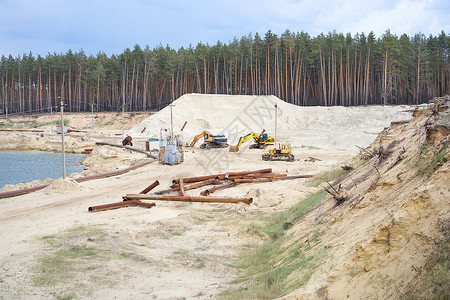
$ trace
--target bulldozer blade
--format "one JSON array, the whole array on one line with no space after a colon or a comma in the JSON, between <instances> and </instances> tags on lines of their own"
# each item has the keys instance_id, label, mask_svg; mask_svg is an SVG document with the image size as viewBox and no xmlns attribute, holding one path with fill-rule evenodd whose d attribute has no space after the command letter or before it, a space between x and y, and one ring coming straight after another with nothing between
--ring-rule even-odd
<instances>
[{"instance_id":1,"label":"bulldozer blade","mask_svg":"<svg viewBox=\"0 0 450 300\"><path fill-rule=\"evenodd\" d=\"M230 146L229 148L229 152L238 152L238 148L235 146Z\"/></svg>"}]
</instances>

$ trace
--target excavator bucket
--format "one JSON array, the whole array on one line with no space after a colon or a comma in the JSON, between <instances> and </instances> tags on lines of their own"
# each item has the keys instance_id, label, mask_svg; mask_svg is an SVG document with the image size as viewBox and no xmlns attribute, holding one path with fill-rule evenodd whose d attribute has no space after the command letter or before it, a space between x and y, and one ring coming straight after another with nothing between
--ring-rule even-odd
<instances>
[{"instance_id":1,"label":"excavator bucket","mask_svg":"<svg viewBox=\"0 0 450 300\"><path fill-rule=\"evenodd\" d=\"M239 150L237 146L230 146L229 148L229 152L238 152L238 150Z\"/></svg>"}]
</instances>

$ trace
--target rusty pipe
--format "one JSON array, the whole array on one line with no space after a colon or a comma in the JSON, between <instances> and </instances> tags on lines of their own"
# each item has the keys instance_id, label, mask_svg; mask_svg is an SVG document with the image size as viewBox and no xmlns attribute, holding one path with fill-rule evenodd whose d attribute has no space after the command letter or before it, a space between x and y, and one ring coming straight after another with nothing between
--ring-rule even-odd
<instances>
[{"instance_id":1,"label":"rusty pipe","mask_svg":"<svg viewBox=\"0 0 450 300\"><path fill-rule=\"evenodd\" d=\"M225 174L217 174L213 175L208 175L195 177L191 177L183 178L184 183L189 183L202 181L210 179L216 179L216 177L222 175L222 176ZM175 179L171 182L174 184L179 184L179 179Z\"/></svg>"},{"instance_id":2,"label":"rusty pipe","mask_svg":"<svg viewBox=\"0 0 450 300\"><path fill-rule=\"evenodd\" d=\"M94 179L97 179L109 177L122 174L127 172L154 162L158 160L156 159L150 161L135 165L130 167L115 171L100 174L89 176L78 178L73 179L78 182L82 182Z\"/></svg>"},{"instance_id":3,"label":"rusty pipe","mask_svg":"<svg viewBox=\"0 0 450 300\"><path fill-rule=\"evenodd\" d=\"M292 176L277 177L269 178L263 178L243 179L234 179L233 182L238 183L246 183L261 182L265 182L281 180L285 180L303 178L309 178L314 176L312 175L294 175Z\"/></svg>"},{"instance_id":4,"label":"rusty pipe","mask_svg":"<svg viewBox=\"0 0 450 300\"><path fill-rule=\"evenodd\" d=\"M205 198L207 197L184 196L168 196L152 195L132 194L128 194L124 196L123 195L123 199L136 200L149 200L172 201L195 202L221 203L237 203L242 202L248 204L252 203L253 199L251 198L221 198L211 197Z\"/></svg>"},{"instance_id":5,"label":"rusty pipe","mask_svg":"<svg viewBox=\"0 0 450 300\"><path fill-rule=\"evenodd\" d=\"M211 184L221 184L220 182L213 178L211 179L210 179L193 183L192 183L188 185L184 185L184 191L197 188L203 186ZM171 188L170 192L171 191L178 191L180 187L180 185L178 184L173 184L170 186ZM184 184L184 179L183 182Z\"/></svg>"},{"instance_id":6,"label":"rusty pipe","mask_svg":"<svg viewBox=\"0 0 450 300\"><path fill-rule=\"evenodd\" d=\"M215 178L219 180L223 180L228 173L228 176L241 175L253 174L264 173L271 173L273 169L269 168L266 168L268 169L264 169L252 171L232 172L228 172L223 174L209 175L196 177L192 177L184 178L185 183L202 181L208 179ZM177 184L179 183L179 179L174 179L172 182L173 184Z\"/></svg>"},{"instance_id":7,"label":"rusty pipe","mask_svg":"<svg viewBox=\"0 0 450 300\"><path fill-rule=\"evenodd\" d=\"M274 178L274 180L287 180L291 179L306 178L310 178L314 176L312 175L290 175L292 176L288 176L282 177Z\"/></svg>"},{"instance_id":8,"label":"rusty pipe","mask_svg":"<svg viewBox=\"0 0 450 300\"><path fill-rule=\"evenodd\" d=\"M141 153L145 154L148 157L155 158L153 159L158 159L158 157L147 152L139 149L127 146L105 142L96 142L96 145L107 145L115 147L122 148L130 150Z\"/></svg>"},{"instance_id":9,"label":"rusty pipe","mask_svg":"<svg viewBox=\"0 0 450 300\"><path fill-rule=\"evenodd\" d=\"M243 176L243 178L270 178L279 177L283 177L287 176L286 174L282 174L268 173L264 173L260 174L250 174L246 176Z\"/></svg>"},{"instance_id":10,"label":"rusty pipe","mask_svg":"<svg viewBox=\"0 0 450 300\"><path fill-rule=\"evenodd\" d=\"M230 176L229 175L228 180L241 179L247 179L264 178L269 178L280 177L284 177L288 175L284 174L266 173L259 173L261 174L257 174L239 175Z\"/></svg>"},{"instance_id":11,"label":"rusty pipe","mask_svg":"<svg viewBox=\"0 0 450 300\"><path fill-rule=\"evenodd\" d=\"M233 182L236 183L249 183L262 182L266 182L273 181L273 178L251 178L253 179L247 178L249 179L233 179Z\"/></svg>"},{"instance_id":12,"label":"rusty pipe","mask_svg":"<svg viewBox=\"0 0 450 300\"><path fill-rule=\"evenodd\" d=\"M185 127L187 123L187 122L186 120L180 131L184 131L183 130Z\"/></svg>"},{"instance_id":13,"label":"rusty pipe","mask_svg":"<svg viewBox=\"0 0 450 300\"><path fill-rule=\"evenodd\" d=\"M271 173L272 171L272 169L271 168L268 168L264 169L251 171L233 172L229 172L225 173L228 174L228 178L230 176L245 175L252 174L267 173Z\"/></svg>"},{"instance_id":14,"label":"rusty pipe","mask_svg":"<svg viewBox=\"0 0 450 300\"><path fill-rule=\"evenodd\" d=\"M157 186L159 185L159 181L157 180L154 182L145 189L144 190L139 193L141 194L146 194Z\"/></svg>"},{"instance_id":15,"label":"rusty pipe","mask_svg":"<svg viewBox=\"0 0 450 300\"><path fill-rule=\"evenodd\" d=\"M179 189L180 193L182 196L186 196L186 194L184 188L183 178L180 178L179 183Z\"/></svg>"},{"instance_id":16,"label":"rusty pipe","mask_svg":"<svg viewBox=\"0 0 450 300\"><path fill-rule=\"evenodd\" d=\"M122 207L135 206L149 207L148 208L155 206L155 203L143 203L139 200L133 200L131 201L126 201L101 205L89 207L88 210L89 212L102 211L120 208Z\"/></svg>"},{"instance_id":17,"label":"rusty pipe","mask_svg":"<svg viewBox=\"0 0 450 300\"><path fill-rule=\"evenodd\" d=\"M136 201L139 201L138 205L139 207L143 207L150 208L156 206L156 204L154 203L150 203L142 202L138 200Z\"/></svg>"},{"instance_id":18,"label":"rusty pipe","mask_svg":"<svg viewBox=\"0 0 450 300\"><path fill-rule=\"evenodd\" d=\"M229 182L231 183L228 183L216 186L201 192L200 194L203 196L207 196L215 192L216 190L231 187L235 185L235 183L233 182Z\"/></svg>"}]
</instances>

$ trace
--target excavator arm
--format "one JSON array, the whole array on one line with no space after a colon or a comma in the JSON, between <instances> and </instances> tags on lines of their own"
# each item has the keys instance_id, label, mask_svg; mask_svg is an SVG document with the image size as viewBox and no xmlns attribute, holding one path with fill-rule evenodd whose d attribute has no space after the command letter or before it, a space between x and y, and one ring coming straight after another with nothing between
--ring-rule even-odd
<instances>
[{"instance_id":1,"label":"excavator arm","mask_svg":"<svg viewBox=\"0 0 450 300\"><path fill-rule=\"evenodd\" d=\"M203 132L195 136L193 140L190 145L192 148L198 140L207 134L209 134L211 133L207 131L203 131Z\"/></svg>"},{"instance_id":2,"label":"excavator arm","mask_svg":"<svg viewBox=\"0 0 450 300\"><path fill-rule=\"evenodd\" d=\"M240 138L236 146L230 146L229 151L230 152L238 152L241 145L249 140L253 138L253 139L257 140L259 139L259 135L255 133L250 133L246 135L241 137Z\"/></svg>"}]
</instances>

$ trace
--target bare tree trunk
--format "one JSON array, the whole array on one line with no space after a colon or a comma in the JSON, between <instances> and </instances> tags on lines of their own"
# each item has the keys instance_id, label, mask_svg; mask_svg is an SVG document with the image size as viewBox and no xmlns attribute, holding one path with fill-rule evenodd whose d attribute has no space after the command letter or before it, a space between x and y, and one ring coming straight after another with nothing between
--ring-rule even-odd
<instances>
[{"instance_id":1,"label":"bare tree trunk","mask_svg":"<svg viewBox=\"0 0 450 300\"><path fill-rule=\"evenodd\" d=\"M419 44L418 55L417 72L417 77L416 92L415 103L416 105L419 104L420 85L420 54L421 54L420 50L420 46Z\"/></svg>"}]
</instances>

